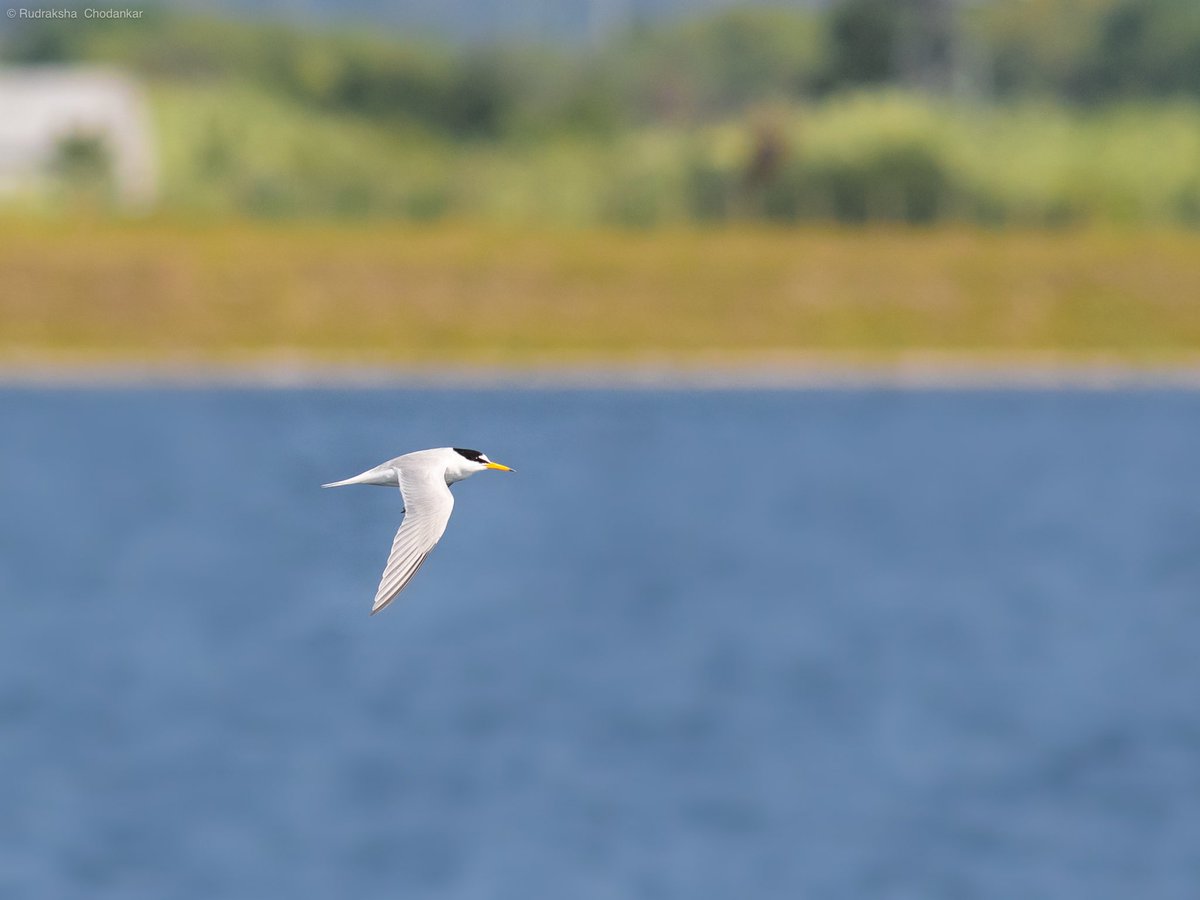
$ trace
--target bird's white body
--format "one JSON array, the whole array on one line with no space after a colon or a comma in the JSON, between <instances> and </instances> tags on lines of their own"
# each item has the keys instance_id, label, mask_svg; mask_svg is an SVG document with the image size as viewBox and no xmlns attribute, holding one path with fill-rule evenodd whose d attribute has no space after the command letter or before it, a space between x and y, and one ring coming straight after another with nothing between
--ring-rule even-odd
<instances>
[{"instance_id":1,"label":"bird's white body","mask_svg":"<svg viewBox=\"0 0 1200 900\"><path fill-rule=\"evenodd\" d=\"M359 484L398 487L403 497L405 518L394 539L391 552L373 604L372 615L388 605L414 576L445 531L455 502L448 486L487 469L513 471L507 467L493 462L477 451L454 448L438 448L413 452L394 458L351 478L322 485L328 488Z\"/></svg>"},{"instance_id":2,"label":"bird's white body","mask_svg":"<svg viewBox=\"0 0 1200 900\"><path fill-rule=\"evenodd\" d=\"M447 485L463 480L478 472L486 470L487 466L481 466L450 448L438 448L413 452L391 459L360 474L344 480L322 485L327 488L359 484L399 487L400 472L406 469L410 471L442 469Z\"/></svg>"}]
</instances>

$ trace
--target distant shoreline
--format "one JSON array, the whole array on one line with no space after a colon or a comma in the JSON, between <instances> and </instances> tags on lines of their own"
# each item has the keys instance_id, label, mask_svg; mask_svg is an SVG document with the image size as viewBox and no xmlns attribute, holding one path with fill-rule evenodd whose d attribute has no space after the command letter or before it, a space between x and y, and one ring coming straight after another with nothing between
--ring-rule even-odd
<instances>
[{"instance_id":1,"label":"distant shoreline","mask_svg":"<svg viewBox=\"0 0 1200 900\"><path fill-rule=\"evenodd\" d=\"M103 225L81 239L67 229L38 231L0 223L0 376L6 380L300 383L530 383L742 386L1059 384L1197 380L1200 367L1200 233L755 230L646 233L505 231L455 222L426 229L290 229L260 225L202 228Z\"/></svg>"},{"instance_id":2,"label":"distant shoreline","mask_svg":"<svg viewBox=\"0 0 1200 900\"><path fill-rule=\"evenodd\" d=\"M310 361L165 362L45 361L0 362L0 388L129 389L177 388L378 389L620 389L743 390L896 389L929 390L1166 388L1200 390L1200 359L1171 364L1039 356L997 359L935 354L917 354L882 360L816 355L764 361L724 361L708 359L656 361L535 362L530 364L352 364Z\"/></svg>"}]
</instances>

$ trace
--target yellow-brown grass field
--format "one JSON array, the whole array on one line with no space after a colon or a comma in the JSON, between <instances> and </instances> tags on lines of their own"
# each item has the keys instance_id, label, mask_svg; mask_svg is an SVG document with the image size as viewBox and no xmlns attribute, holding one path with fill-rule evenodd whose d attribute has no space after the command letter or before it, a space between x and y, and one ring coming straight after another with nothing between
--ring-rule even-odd
<instances>
[{"instance_id":1,"label":"yellow-brown grass field","mask_svg":"<svg viewBox=\"0 0 1200 900\"><path fill-rule=\"evenodd\" d=\"M0 224L0 365L171 362L216 366L281 358L316 364L447 366L614 365L649 360L694 364L719 359L725 364L826 356L876 362L919 352L1012 361L1035 356L1161 365L1200 357L1200 235L1182 232L992 232L973 230L825 230L531 231L469 225L340 227L287 225L39 224Z\"/></svg>"}]
</instances>

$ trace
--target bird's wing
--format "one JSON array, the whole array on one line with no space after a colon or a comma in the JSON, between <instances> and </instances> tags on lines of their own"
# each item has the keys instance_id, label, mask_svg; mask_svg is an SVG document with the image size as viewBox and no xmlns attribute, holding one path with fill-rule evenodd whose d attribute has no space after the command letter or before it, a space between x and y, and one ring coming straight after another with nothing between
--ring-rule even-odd
<instances>
[{"instance_id":1,"label":"bird's wing","mask_svg":"<svg viewBox=\"0 0 1200 900\"><path fill-rule=\"evenodd\" d=\"M444 469L429 468L398 470L398 478L405 509L404 519L395 536L389 557L374 600L372 614L381 610L395 598L417 572L444 532L453 508L453 497L445 480Z\"/></svg>"}]
</instances>

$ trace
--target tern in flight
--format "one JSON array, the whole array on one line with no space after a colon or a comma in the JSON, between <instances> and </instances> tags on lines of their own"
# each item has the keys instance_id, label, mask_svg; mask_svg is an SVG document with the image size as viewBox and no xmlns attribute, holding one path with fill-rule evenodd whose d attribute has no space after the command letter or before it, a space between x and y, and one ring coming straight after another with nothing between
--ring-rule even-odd
<instances>
[{"instance_id":1,"label":"tern in flight","mask_svg":"<svg viewBox=\"0 0 1200 900\"><path fill-rule=\"evenodd\" d=\"M438 448L413 452L392 459L354 477L322 485L326 488L363 484L398 487L402 496L404 517L394 539L389 557L373 603L372 616L392 602L417 572L444 533L454 505L449 486L479 472L490 469L508 472L514 471L507 466L490 461L486 455L476 450L457 448Z\"/></svg>"}]
</instances>

